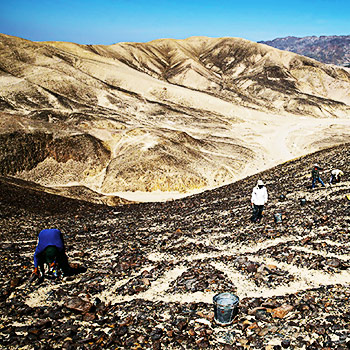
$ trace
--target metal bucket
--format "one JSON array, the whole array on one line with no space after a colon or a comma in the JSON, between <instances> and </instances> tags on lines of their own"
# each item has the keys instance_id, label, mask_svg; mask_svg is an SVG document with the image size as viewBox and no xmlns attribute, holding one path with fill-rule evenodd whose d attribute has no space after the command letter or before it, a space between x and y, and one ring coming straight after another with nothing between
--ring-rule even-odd
<instances>
[{"instance_id":1,"label":"metal bucket","mask_svg":"<svg viewBox=\"0 0 350 350\"><path fill-rule=\"evenodd\" d=\"M239 298L235 295L227 292L218 294L213 297L214 311L214 316L215 322L221 325L228 325L232 323L234 318L238 312L238 308Z\"/></svg>"},{"instance_id":2,"label":"metal bucket","mask_svg":"<svg viewBox=\"0 0 350 350\"><path fill-rule=\"evenodd\" d=\"M275 216L274 217L275 223L282 223L282 214L278 213L273 215Z\"/></svg>"},{"instance_id":3,"label":"metal bucket","mask_svg":"<svg viewBox=\"0 0 350 350\"><path fill-rule=\"evenodd\" d=\"M306 199L305 198L301 198L300 200L300 204L303 206L306 205Z\"/></svg>"}]
</instances>

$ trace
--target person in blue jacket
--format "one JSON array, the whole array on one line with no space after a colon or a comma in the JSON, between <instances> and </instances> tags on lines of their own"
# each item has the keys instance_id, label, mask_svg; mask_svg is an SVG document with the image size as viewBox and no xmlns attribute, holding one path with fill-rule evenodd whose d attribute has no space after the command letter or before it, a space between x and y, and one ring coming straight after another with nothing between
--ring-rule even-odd
<instances>
[{"instance_id":1,"label":"person in blue jacket","mask_svg":"<svg viewBox=\"0 0 350 350\"><path fill-rule=\"evenodd\" d=\"M71 271L67 256L65 252L65 247L64 243L63 236L60 230L56 229L44 229L39 233L37 246L35 250L34 257L34 268L33 277L40 277L40 271L43 277L45 274L44 264L46 263L49 267L53 267L56 263L62 271L64 275L69 275Z\"/></svg>"}]
</instances>

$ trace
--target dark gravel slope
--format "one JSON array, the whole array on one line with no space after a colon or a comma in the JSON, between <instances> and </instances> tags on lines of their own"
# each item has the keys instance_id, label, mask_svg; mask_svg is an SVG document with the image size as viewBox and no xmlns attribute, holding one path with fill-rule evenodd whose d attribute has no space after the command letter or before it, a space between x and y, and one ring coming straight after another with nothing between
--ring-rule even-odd
<instances>
[{"instance_id":1,"label":"dark gravel slope","mask_svg":"<svg viewBox=\"0 0 350 350\"><path fill-rule=\"evenodd\" d=\"M310 155L284 164L236 183L181 200L164 203L126 205L114 208L76 201L26 188L24 181L13 183L13 179L0 178L0 291L0 344L1 348L66 349L264 349L348 349L350 345L350 312L349 307L350 287L350 246L349 242L350 202L345 196L350 193L349 144ZM27 283L34 265L32 260L38 232L45 227L59 227L65 235L70 261L88 267L86 272L57 280L46 279L40 284ZM217 326L213 320L212 296L223 291L230 291L240 296L240 311L233 324L227 327ZM258 178L264 179L269 193L269 200L262 223L257 225L250 223L250 193ZM346 173L341 183L331 187L310 189L310 170L315 161L324 167L321 177L326 181L332 168L338 167ZM274 224L275 213L282 213L283 224ZM300 198L306 198L306 205L300 205Z\"/></svg>"}]
</instances>

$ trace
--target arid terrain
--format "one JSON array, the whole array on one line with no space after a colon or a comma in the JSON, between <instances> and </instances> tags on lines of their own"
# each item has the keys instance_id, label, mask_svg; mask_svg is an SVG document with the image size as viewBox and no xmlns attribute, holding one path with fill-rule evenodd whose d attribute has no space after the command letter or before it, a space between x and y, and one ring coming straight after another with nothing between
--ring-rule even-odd
<instances>
[{"instance_id":1,"label":"arid terrain","mask_svg":"<svg viewBox=\"0 0 350 350\"><path fill-rule=\"evenodd\" d=\"M289 51L312 58L324 63L350 67L350 35L334 36L322 36L294 37L288 36L290 37L279 38L268 41L261 41L261 43L283 50Z\"/></svg>"},{"instance_id":2,"label":"arid terrain","mask_svg":"<svg viewBox=\"0 0 350 350\"><path fill-rule=\"evenodd\" d=\"M184 40L163 39L145 43L121 43L108 46L53 42L35 42L0 34L0 349L187 349L344 350L350 348L350 230L350 143L350 70L321 63L299 55L241 39L195 37ZM45 228L59 228L63 232L70 262L81 269L76 275L30 282L38 233ZM213 296L222 292L232 292L240 298L238 314L231 325L224 327L214 323ZM269 199L261 224L251 224L250 194L259 178L266 183ZM328 186L311 190L311 168L316 162L322 166L321 176ZM339 184L329 186L330 171L338 167L346 173ZM275 214L280 214L283 223L275 223ZM160 202L166 198L179 199Z\"/></svg>"},{"instance_id":3,"label":"arid terrain","mask_svg":"<svg viewBox=\"0 0 350 350\"><path fill-rule=\"evenodd\" d=\"M65 198L25 187L25 182L5 177L0 178L1 229L0 234L0 348L7 349L264 349L270 350L287 349L350 349L350 247L349 242L350 202L346 197L350 192L349 143L301 158L232 184L179 200L162 203L130 204L114 208ZM32 260L38 232L46 227L58 227L64 233L70 262L86 266L87 272L61 279L46 279L41 284L28 282L33 268ZM223 290L235 293L240 299L238 315L231 326L222 327L214 323L212 297ZM258 178L264 179L269 193L269 201L261 224L250 224L250 193ZM341 182L331 187L310 189L310 169L316 161L323 167L321 177L328 183L331 168L340 167L345 174ZM277 213L282 214L282 223L276 224L273 217ZM303 197L307 200L305 206L300 202Z\"/></svg>"},{"instance_id":4,"label":"arid terrain","mask_svg":"<svg viewBox=\"0 0 350 350\"><path fill-rule=\"evenodd\" d=\"M145 43L120 43L108 46L96 45L83 45L61 42L35 42L0 34L0 174L34 182L49 192L111 205L133 201L173 198L230 183L299 156L348 141L350 132L350 69L327 65L302 56L238 38L217 38L195 37L184 40L163 39Z\"/></svg>"}]
</instances>

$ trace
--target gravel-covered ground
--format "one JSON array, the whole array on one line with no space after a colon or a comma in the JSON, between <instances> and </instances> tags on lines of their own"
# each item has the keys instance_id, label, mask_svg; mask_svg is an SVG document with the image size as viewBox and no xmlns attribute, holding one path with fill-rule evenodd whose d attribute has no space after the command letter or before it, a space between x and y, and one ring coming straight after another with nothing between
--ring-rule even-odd
<instances>
[{"instance_id":1,"label":"gravel-covered ground","mask_svg":"<svg viewBox=\"0 0 350 350\"><path fill-rule=\"evenodd\" d=\"M345 196L350 193L349 144L311 155L282 165L236 183L181 200L163 203L127 205L113 208L76 201L33 191L7 182L6 178L0 178L0 267L0 346L5 349L101 349L309 349L350 349L350 230L350 202ZM60 279L46 279L41 283L29 283L37 234L42 228L57 227L64 233L70 262L85 266L88 271ZM224 327L215 324L212 301L213 295L225 291L232 292L240 297L239 312L232 325ZM250 193L258 178L265 180L270 198L261 224L250 224ZM325 167L320 176L326 181L333 166L346 172L342 182L332 187L310 189L310 171L315 161ZM283 224L275 224L275 213L282 213ZM301 205L300 198L306 198L306 205Z\"/></svg>"}]
</instances>

